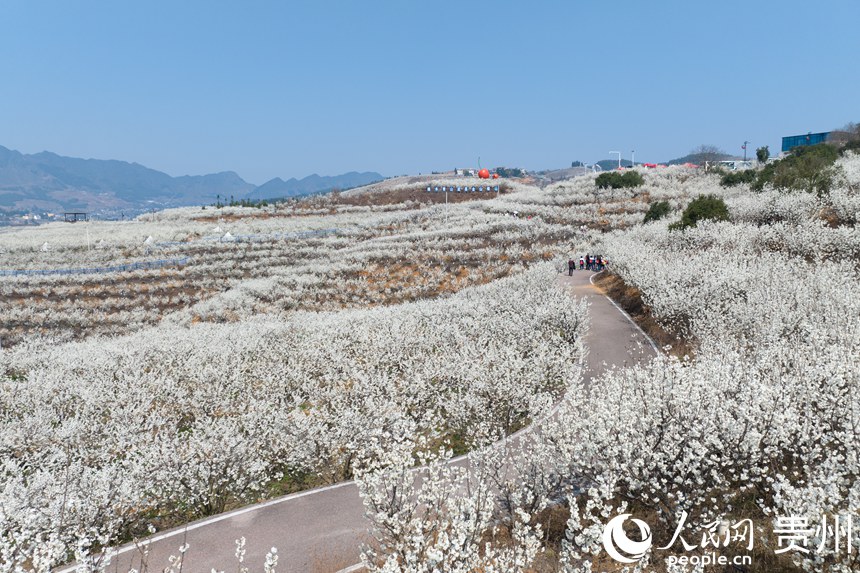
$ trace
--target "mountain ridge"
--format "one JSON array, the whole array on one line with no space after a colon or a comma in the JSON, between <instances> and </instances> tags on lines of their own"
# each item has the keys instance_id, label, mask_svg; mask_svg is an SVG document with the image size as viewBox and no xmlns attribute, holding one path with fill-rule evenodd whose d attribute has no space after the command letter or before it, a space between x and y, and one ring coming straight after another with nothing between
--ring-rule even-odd
<instances>
[{"instance_id":1,"label":"mountain ridge","mask_svg":"<svg viewBox=\"0 0 860 573\"><path fill-rule=\"evenodd\" d=\"M378 172L353 172L332 176L310 175L302 179L291 178L287 180L276 178L259 186L247 182L234 171L228 170L210 174L173 176L138 163L112 159L87 159L63 156L50 151L27 154L0 145L0 212L84 210L91 212L111 213L126 212L214 203L218 197L241 199L267 199L298 196L355 186L384 179Z\"/></svg>"},{"instance_id":2,"label":"mountain ridge","mask_svg":"<svg viewBox=\"0 0 860 573\"><path fill-rule=\"evenodd\" d=\"M370 184L385 179L377 172L360 172L352 171L336 176L321 176L317 174L313 174L301 179L291 178L285 181L279 177L273 178L257 188L249 194L248 199L255 200L261 200L310 194L337 188L344 189Z\"/></svg>"}]
</instances>

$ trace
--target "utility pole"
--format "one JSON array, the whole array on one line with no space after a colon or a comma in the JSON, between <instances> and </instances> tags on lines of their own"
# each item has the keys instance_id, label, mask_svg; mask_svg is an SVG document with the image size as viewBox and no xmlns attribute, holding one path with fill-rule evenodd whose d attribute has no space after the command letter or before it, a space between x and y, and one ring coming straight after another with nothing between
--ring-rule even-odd
<instances>
[{"instance_id":1,"label":"utility pole","mask_svg":"<svg viewBox=\"0 0 860 573\"><path fill-rule=\"evenodd\" d=\"M618 167L620 170L621 166L621 152L619 151L610 151L609 153L610 155L615 154L619 155L618 156Z\"/></svg>"},{"instance_id":2,"label":"utility pole","mask_svg":"<svg viewBox=\"0 0 860 573\"><path fill-rule=\"evenodd\" d=\"M635 167L635 150L631 150L631 159L632 167Z\"/></svg>"},{"instance_id":3,"label":"utility pole","mask_svg":"<svg viewBox=\"0 0 860 573\"><path fill-rule=\"evenodd\" d=\"M744 141L742 148L743 148L744 152L744 162L748 161L747 160L747 146L749 142L750 141Z\"/></svg>"}]
</instances>

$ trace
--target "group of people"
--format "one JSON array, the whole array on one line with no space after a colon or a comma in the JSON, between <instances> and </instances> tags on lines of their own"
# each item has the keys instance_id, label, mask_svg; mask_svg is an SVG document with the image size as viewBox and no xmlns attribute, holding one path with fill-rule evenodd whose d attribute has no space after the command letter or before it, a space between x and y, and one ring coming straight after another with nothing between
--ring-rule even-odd
<instances>
[{"instance_id":1,"label":"group of people","mask_svg":"<svg viewBox=\"0 0 860 573\"><path fill-rule=\"evenodd\" d=\"M604 270L607 262L604 258L599 255L593 255L588 254L584 256L580 256L579 261L579 270L589 270L597 272ZM572 276L574 270L576 270L576 262L572 257L568 262L568 266L569 276Z\"/></svg>"}]
</instances>

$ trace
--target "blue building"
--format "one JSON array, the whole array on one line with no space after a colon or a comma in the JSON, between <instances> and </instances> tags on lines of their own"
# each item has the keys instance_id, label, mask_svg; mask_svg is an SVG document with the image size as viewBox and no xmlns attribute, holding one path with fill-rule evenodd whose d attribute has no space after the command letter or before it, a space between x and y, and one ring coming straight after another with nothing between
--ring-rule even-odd
<instances>
[{"instance_id":1,"label":"blue building","mask_svg":"<svg viewBox=\"0 0 860 573\"><path fill-rule=\"evenodd\" d=\"M809 133L802 135L788 136L782 138L782 152L787 152L796 147L814 145L826 142L831 132L823 132L821 133Z\"/></svg>"}]
</instances>

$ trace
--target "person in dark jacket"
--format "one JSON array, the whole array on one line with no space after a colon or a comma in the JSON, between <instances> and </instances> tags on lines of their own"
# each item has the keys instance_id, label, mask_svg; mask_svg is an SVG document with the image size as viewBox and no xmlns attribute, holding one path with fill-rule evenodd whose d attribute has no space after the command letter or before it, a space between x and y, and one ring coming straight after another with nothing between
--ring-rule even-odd
<instances>
[{"instance_id":1,"label":"person in dark jacket","mask_svg":"<svg viewBox=\"0 0 860 573\"><path fill-rule=\"evenodd\" d=\"M573 275L572 274L575 268L575 263L574 259L570 258L568 262L569 277Z\"/></svg>"}]
</instances>

